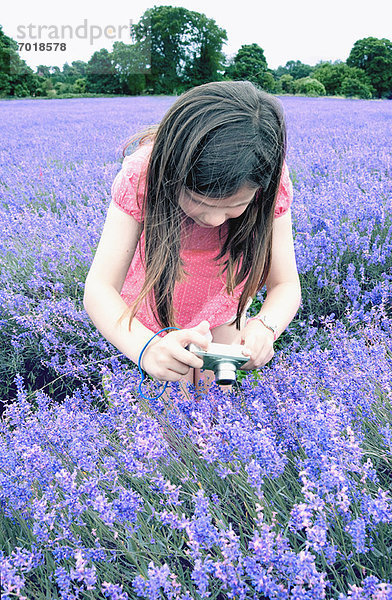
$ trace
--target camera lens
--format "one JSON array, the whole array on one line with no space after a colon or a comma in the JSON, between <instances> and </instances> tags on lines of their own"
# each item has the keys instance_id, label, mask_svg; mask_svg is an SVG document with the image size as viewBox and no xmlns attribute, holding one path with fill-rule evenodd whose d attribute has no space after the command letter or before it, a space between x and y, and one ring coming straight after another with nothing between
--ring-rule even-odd
<instances>
[{"instance_id":1,"label":"camera lens","mask_svg":"<svg viewBox=\"0 0 392 600\"><path fill-rule=\"evenodd\" d=\"M216 382L220 385L229 385L233 384L236 380L236 364L232 362L228 361L221 361L216 364L214 368L215 378Z\"/></svg>"}]
</instances>

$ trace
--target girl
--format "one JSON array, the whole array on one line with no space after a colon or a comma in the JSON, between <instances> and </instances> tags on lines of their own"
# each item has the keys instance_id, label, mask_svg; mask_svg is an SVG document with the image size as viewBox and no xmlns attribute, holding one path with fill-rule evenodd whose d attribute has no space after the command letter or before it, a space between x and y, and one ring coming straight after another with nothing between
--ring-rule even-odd
<instances>
[{"instance_id":1,"label":"girl","mask_svg":"<svg viewBox=\"0 0 392 600\"><path fill-rule=\"evenodd\" d=\"M84 306L99 332L136 364L144 344L151 340L143 353L142 364L144 370L158 380L194 384L197 389L215 379L211 371L200 372L202 360L185 348L191 341L206 350L210 339L219 343L244 345L243 354L249 358L243 369L254 369L265 365L274 355L273 343L296 315L301 299L300 284L295 259L291 219L292 186L285 161L286 131L280 102L247 81L206 83L187 91L176 100L159 124L140 136L138 149L126 157L111 189L112 198L99 244L85 284ZM253 298L265 283L267 295L259 316L246 320L246 312ZM167 327L178 327L180 330L165 331L151 339L156 332Z\"/></svg>"}]
</instances>

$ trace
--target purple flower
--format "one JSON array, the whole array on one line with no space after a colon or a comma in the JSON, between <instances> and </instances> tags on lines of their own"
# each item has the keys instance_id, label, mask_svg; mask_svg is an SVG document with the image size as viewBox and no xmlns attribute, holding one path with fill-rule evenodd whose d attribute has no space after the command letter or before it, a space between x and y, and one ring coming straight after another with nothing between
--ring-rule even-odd
<instances>
[{"instance_id":1,"label":"purple flower","mask_svg":"<svg viewBox=\"0 0 392 600\"><path fill-rule=\"evenodd\" d=\"M351 535L353 543L358 553L364 553L368 551L365 543L366 537L366 524L363 518L359 517L349 523L346 527L346 531Z\"/></svg>"},{"instance_id":2,"label":"purple flower","mask_svg":"<svg viewBox=\"0 0 392 600\"><path fill-rule=\"evenodd\" d=\"M150 600L157 600L161 598L161 594L160 589L162 588L169 600L177 598L181 590L181 586L177 580L176 576L170 572L168 565L166 563L161 567L156 566L151 560L148 566L148 575L146 579L138 574L133 581L133 586L137 594L145 596Z\"/></svg>"},{"instance_id":3,"label":"purple flower","mask_svg":"<svg viewBox=\"0 0 392 600\"><path fill-rule=\"evenodd\" d=\"M128 600L129 596L126 592L123 592L122 585L109 583L105 581L101 586L101 590L104 594L106 598L109 598L109 600Z\"/></svg>"},{"instance_id":4,"label":"purple flower","mask_svg":"<svg viewBox=\"0 0 392 600\"><path fill-rule=\"evenodd\" d=\"M274 359L264 368L247 374L231 395L214 385L197 399L191 385L186 401L174 384L170 409L159 399L147 405L138 397L139 371L98 332L82 307L84 283L103 225L112 182L120 167L120 149L127 136L163 117L175 98L134 98L0 101L0 111L5 110L1 217L0 287L3 393L8 398L0 429L0 503L7 528L27 531L23 546L1 555L5 594L34 597L36 581L44 572L49 595L71 600L92 594L123 600L131 596L184 600L218 594L230 598L318 599L341 593L340 598L379 600L392 597L391 582L380 581L389 566L384 532L392 520L387 458L391 450L392 294L392 176L389 150L391 102L282 97L290 138L287 160L294 189L292 212L296 258L303 290L301 309L277 344ZM129 566L123 556L132 547L150 552L148 573L134 567L132 589L115 582L129 582ZM332 581L333 568L346 569L354 553L360 553L364 569L352 583ZM178 557L162 555L162 545L169 536L179 541ZM265 288L256 295L260 305L265 297Z\"/></svg>"}]
</instances>

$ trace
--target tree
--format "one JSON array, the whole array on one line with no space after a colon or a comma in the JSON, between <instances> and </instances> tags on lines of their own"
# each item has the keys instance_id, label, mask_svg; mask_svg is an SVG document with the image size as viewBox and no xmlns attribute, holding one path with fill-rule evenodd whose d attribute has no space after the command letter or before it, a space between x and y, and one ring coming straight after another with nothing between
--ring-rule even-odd
<instances>
[{"instance_id":1,"label":"tree","mask_svg":"<svg viewBox=\"0 0 392 600\"><path fill-rule=\"evenodd\" d=\"M347 60L347 65L353 67L363 69L368 76L371 84L376 90L377 97L391 97L392 93L392 42L385 38L380 39L372 37L368 37L356 41Z\"/></svg>"},{"instance_id":2,"label":"tree","mask_svg":"<svg viewBox=\"0 0 392 600\"><path fill-rule=\"evenodd\" d=\"M222 44L227 38L226 32L217 26L214 20L208 18L203 14L194 12L192 15L193 29L191 36L191 42L194 49L186 59L184 70L184 81L191 87L205 83L222 79L222 74L224 59L224 55L222 52Z\"/></svg>"},{"instance_id":3,"label":"tree","mask_svg":"<svg viewBox=\"0 0 392 600\"><path fill-rule=\"evenodd\" d=\"M323 84L328 95L335 95L339 93L341 86L342 81L344 77L344 73L338 64L334 64L330 61L325 61L327 62L322 62L316 65L313 71L313 75L312 76Z\"/></svg>"},{"instance_id":4,"label":"tree","mask_svg":"<svg viewBox=\"0 0 392 600\"><path fill-rule=\"evenodd\" d=\"M23 97L34 94L38 85L37 78L34 74L33 70L19 57L18 50L18 43L11 38L5 35L0 24L0 97L11 96Z\"/></svg>"},{"instance_id":5,"label":"tree","mask_svg":"<svg viewBox=\"0 0 392 600\"><path fill-rule=\"evenodd\" d=\"M87 64L86 71L86 92L101 93L114 94L122 92L122 87L117 74L108 50L104 48L94 53Z\"/></svg>"},{"instance_id":6,"label":"tree","mask_svg":"<svg viewBox=\"0 0 392 600\"><path fill-rule=\"evenodd\" d=\"M267 62L262 48L258 44L254 43L249 45L242 45L238 51L232 63L227 70L227 74L234 80L248 80L260 87L264 87L263 85L265 81L268 70Z\"/></svg>"},{"instance_id":7,"label":"tree","mask_svg":"<svg viewBox=\"0 0 392 600\"><path fill-rule=\"evenodd\" d=\"M203 14L195 13L193 17L194 30L193 39L194 51L187 57L184 71L185 81L191 86L198 85L219 79L221 79L221 73L224 57L222 50L223 40L227 39L226 32L219 28L213 20L208 18Z\"/></svg>"},{"instance_id":8,"label":"tree","mask_svg":"<svg viewBox=\"0 0 392 600\"><path fill-rule=\"evenodd\" d=\"M45 78L49 78L50 76L50 67L48 66L42 65L38 65L36 69L36 71L37 75L38 75Z\"/></svg>"},{"instance_id":9,"label":"tree","mask_svg":"<svg viewBox=\"0 0 392 600\"><path fill-rule=\"evenodd\" d=\"M87 65L87 63L81 60L76 60L78 61L72 61L71 65L75 75L76 75L78 79L81 78L85 77L86 73Z\"/></svg>"},{"instance_id":10,"label":"tree","mask_svg":"<svg viewBox=\"0 0 392 600\"><path fill-rule=\"evenodd\" d=\"M51 78L54 83L61 82L62 80L62 74L60 68L57 66L52 66L51 69Z\"/></svg>"},{"instance_id":11,"label":"tree","mask_svg":"<svg viewBox=\"0 0 392 600\"><path fill-rule=\"evenodd\" d=\"M87 71L87 63L81 60L77 60L72 62L69 66L68 62L64 63L61 74L61 81L66 84L73 85L77 79L81 79L86 77Z\"/></svg>"},{"instance_id":12,"label":"tree","mask_svg":"<svg viewBox=\"0 0 392 600\"><path fill-rule=\"evenodd\" d=\"M57 94L60 95L74 93L74 87L72 84L61 82L63 81L59 81L54 84L54 88Z\"/></svg>"},{"instance_id":13,"label":"tree","mask_svg":"<svg viewBox=\"0 0 392 600\"><path fill-rule=\"evenodd\" d=\"M369 79L364 71L356 67L350 67L341 61L333 62L327 62L319 63L314 69L312 76L323 84L328 95L337 95L342 94L342 83L348 78L360 82L371 91L371 87Z\"/></svg>"},{"instance_id":14,"label":"tree","mask_svg":"<svg viewBox=\"0 0 392 600\"><path fill-rule=\"evenodd\" d=\"M304 78L310 76L313 68L309 65L305 64L298 60L297 61L291 60L292 61L287 61L285 66L279 66L274 72L275 77L279 78L283 75L287 74L292 75L293 79L297 79Z\"/></svg>"},{"instance_id":15,"label":"tree","mask_svg":"<svg viewBox=\"0 0 392 600\"><path fill-rule=\"evenodd\" d=\"M146 56L145 47L138 42L135 44L126 44L122 42L114 42L113 49L111 55L113 65L119 78L121 84L125 93L129 93L132 95L137 95L143 93L146 87L146 79L145 75L149 72L150 66L150 56Z\"/></svg>"},{"instance_id":16,"label":"tree","mask_svg":"<svg viewBox=\"0 0 392 600\"><path fill-rule=\"evenodd\" d=\"M369 86L358 79L354 77L348 77L343 80L341 87L341 92L343 96L350 97L357 97L361 99L368 99L372 98L372 89L374 92L374 88Z\"/></svg>"},{"instance_id":17,"label":"tree","mask_svg":"<svg viewBox=\"0 0 392 600\"><path fill-rule=\"evenodd\" d=\"M46 79L51 79L52 83L54 84L58 82L63 82L63 77L62 72L58 66L52 66L38 65L36 68L36 75L37 75Z\"/></svg>"},{"instance_id":18,"label":"tree","mask_svg":"<svg viewBox=\"0 0 392 600\"><path fill-rule=\"evenodd\" d=\"M171 94L176 93L186 87L195 85L193 77L199 82L205 78L209 80L218 78L221 58L221 47L227 36L226 32L218 27L213 19L207 19L204 15L181 7L163 6L155 6L146 11L137 24L133 25L133 31L134 41L146 46L150 52L151 60L151 69L146 75L146 86L159 94Z\"/></svg>"},{"instance_id":19,"label":"tree","mask_svg":"<svg viewBox=\"0 0 392 600\"><path fill-rule=\"evenodd\" d=\"M80 78L76 80L72 87L73 87L73 92L77 94L84 94L86 90L86 79L84 78Z\"/></svg>"},{"instance_id":20,"label":"tree","mask_svg":"<svg viewBox=\"0 0 392 600\"><path fill-rule=\"evenodd\" d=\"M277 87L276 82L272 73L269 69L264 75L264 78L261 87L266 91L270 93L271 93L275 92Z\"/></svg>"},{"instance_id":21,"label":"tree","mask_svg":"<svg viewBox=\"0 0 392 600\"><path fill-rule=\"evenodd\" d=\"M319 81L309 77L305 77L307 78L302 78L294 81L294 89L296 94L304 94L308 96L324 96L326 93L324 85Z\"/></svg>"},{"instance_id":22,"label":"tree","mask_svg":"<svg viewBox=\"0 0 392 600\"><path fill-rule=\"evenodd\" d=\"M286 73L281 76L278 81L276 85L276 89L277 93L283 92L289 94L293 94L294 92L294 86L293 84L294 80L291 74Z\"/></svg>"}]
</instances>

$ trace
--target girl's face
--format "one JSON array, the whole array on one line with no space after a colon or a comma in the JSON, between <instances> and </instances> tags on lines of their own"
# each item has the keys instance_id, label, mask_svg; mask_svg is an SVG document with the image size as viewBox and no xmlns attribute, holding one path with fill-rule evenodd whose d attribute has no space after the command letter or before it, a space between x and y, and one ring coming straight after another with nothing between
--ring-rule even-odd
<instances>
[{"instance_id":1,"label":"girl's face","mask_svg":"<svg viewBox=\"0 0 392 600\"><path fill-rule=\"evenodd\" d=\"M244 186L238 190L237 194L223 198L215 199L207 196L203 196L185 188L182 189L179 199L179 204L184 213L195 221L199 226L207 228L216 227L222 225L226 220L239 217L246 209L252 201L258 188L251 188Z\"/></svg>"}]
</instances>

